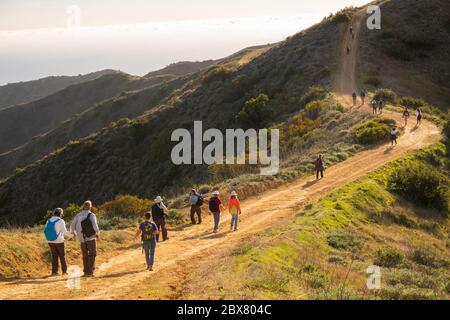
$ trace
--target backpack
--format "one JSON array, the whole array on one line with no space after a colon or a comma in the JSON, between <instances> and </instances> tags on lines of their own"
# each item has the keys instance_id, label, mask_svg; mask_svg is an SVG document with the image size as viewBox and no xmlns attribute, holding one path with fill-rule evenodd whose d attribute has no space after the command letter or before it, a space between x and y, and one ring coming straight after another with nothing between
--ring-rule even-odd
<instances>
[{"instance_id":1,"label":"backpack","mask_svg":"<svg viewBox=\"0 0 450 320\"><path fill-rule=\"evenodd\" d=\"M204 204L204 200L202 196L198 195L198 199L196 205L198 206L202 206Z\"/></svg>"},{"instance_id":2,"label":"backpack","mask_svg":"<svg viewBox=\"0 0 450 320\"><path fill-rule=\"evenodd\" d=\"M84 238L89 238L95 235L96 233L96 231L95 231L91 220L90 217L92 213L90 211L87 217L87 218L82 221L81 222L81 230Z\"/></svg>"},{"instance_id":3,"label":"backpack","mask_svg":"<svg viewBox=\"0 0 450 320\"><path fill-rule=\"evenodd\" d=\"M148 240L152 240L154 235L154 229L152 223L148 222L144 222L142 226L142 240L144 241Z\"/></svg>"},{"instance_id":4,"label":"backpack","mask_svg":"<svg viewBox=\"0 0 450 320\"><path fill-rule=\"evenodd\" d=\"M315 165L316 169L318 170L323 169L323 164L322 160L318 158L317 160L316 158Z\"/></svg>"},{"instance_id":5,"label":"backpack","mask_svg":"<svg viewBox=\"0 0 450 320\"><path fill-rule=\"evenodd\" d=\"M214 197L209 200L209 210L212 212L219 212L219 208L218 201L215 200L218 199Z\"/></svg>"},{"instance_id":6,"label":"backpack","mask_svg":"<svg viewBox=\"0 0 450 320\"><path fill-rule=\"evenodd\" d=\"M151 209L152 211L152 216L153 220L158 219L164 218L164 210L157 205L158 204L154 204Z\"/></svg>"},{"instance_id":7,"label":"backpack","mask_svg":"<svg viewBox=\"0 0 450 320\"><path fill-rule=\"evenodd\" d=\"M60 221L62 219L57 219L51 223L50 218L47 222L44 232L45 236L47 241L54 241L58 239L59 233L56 232L56 228L55 227L56 223Z\"/></svg>"}]
</instances>

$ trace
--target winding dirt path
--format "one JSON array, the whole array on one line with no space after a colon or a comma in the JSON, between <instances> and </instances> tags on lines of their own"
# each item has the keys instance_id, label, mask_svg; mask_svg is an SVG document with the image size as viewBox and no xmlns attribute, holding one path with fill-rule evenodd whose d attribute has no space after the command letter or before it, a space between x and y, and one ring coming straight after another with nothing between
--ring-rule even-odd
<instances>
[{"instance_id":1,"label":"winding dirt path","mask_svg":"<svg viewBox=\"0 0 450 320\"><path fill-rule=\"evenodd\" d=\"M228 232L228 215L224 214L220 234L211 234L212 220L208 215L202 225L198 225L171 232L169 241L158 245L156 253L156 267L154 272L145 271L144 259L140 249L129 249L120 253L114 258L99 266L95 278L81 279L80 289L69 289L65 287L67 281L63 277L19 280L0 283L0 299L139 299L178 298L184 294L179 291L187 273L195 272L196 266L213 254L220 254L241 243L256 233L269 228L272 224L292 217L305 203L316 200L328 192L359 178L387 163L400 157L408 152L422 148L440 140L440 130L429 121L423 121L422 125L417 128L410 124L405 128L405 133L399 140L399 144L392 148L386 145L362 152L326 170L325 178L317 182L313 176L300 178L290 183L248 199L242 202L243 215L240 220L240 229L236 232ZM359 38L359 30L365 14L359 13L352 24L356 34L354 40L349 40L348 29L344 37L339 58L339 71L335 80L336 95L349 106L350 93L356 90L355 72L357 57L357 42ZM384 115L402 123L401 115L386 111ZM347 41L352 41L351 54L346 54Z\"/></svg>"}]
</instances>

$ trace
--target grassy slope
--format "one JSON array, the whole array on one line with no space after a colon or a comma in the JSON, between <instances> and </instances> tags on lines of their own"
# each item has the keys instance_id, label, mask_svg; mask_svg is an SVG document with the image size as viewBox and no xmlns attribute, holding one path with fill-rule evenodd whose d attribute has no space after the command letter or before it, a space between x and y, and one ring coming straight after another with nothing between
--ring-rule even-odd
<instances>
[{"instance_id":1,"label":"grassy slope","mask_svg":"<svg viewBox=\"0 0 450 320\"><path fill-rule=\"evenodd\" d=\"M31 277L49 275L51 272L51 257L49 248L47 244L41 227L21 229L0 230L0 280L15 278ZM106 231L102 232L101 239L98 243L99 260L97 266L100 266L102 262L117 255L117 250L133 247L137 247L140 245L132 242L134 233L133 228L128 230ZM81 258L81 253L78 241L66 241L66 245L67 261L68 265L82 265Z\"/></svg>"},{"instance_id":2,"label":"grassy slope","mask_svg":"<svg viewBox=\"0 0 450 320\"><path fill-rule=\"evenodd\" d=\"M76 114L84 111L93 105L120 93L121 91L140 86L144 81L137 80L126 74L118 73L117 74L105 75L97 79L70 86L49 96L27 104L11 107L0 111L0 135L5 138L0 141L0 153L6 152L27 142L33 137L47 132L55 128L68 118Z\"/></svg>"},{"instance_id":3,"label":"grassy slope","mask_svg":"<svg viewBox=\"0 0 450 320\"><path fill-rule=\"evenodd\" d=\"M380 30L370 30L363 26L360 43L360 58L358 64L359 78L363 85L370 87L374 83L381 87L391 88L401 95L421 98L447 111L450 103L450 68L448 56L450 49L450 2L445 0L390 0L381 5L382 24Z\"/></svg>"},{"instance_id":4,"label":"grassy slope","mask_svg":"<svg viewBox=\"0 0 450 320\"><path fill-rule=\"evenodd\" d=\"M16 106L0 112L1 133L6 137L0 145L0 178L11 175L15 168L23 167L39 159L72 140L76 140L96 132L121 118L133 118L139 116L146 110L159 103L173 91L178 88L190 78L174 79L199 70L215 61L209 61L202 63L175 63L169 69L165 68L149 74L145 77L136 77L123 74L118 74L102 77L86 83L75 85L37 101L21 106ZM124 104L120 110L113 108L115 100L126 98L133 95L130 105ZM149 90L140 90L147 87ZM171 70L173 74L166 73Z\"/></svg>"},{"instance_id":5,"label":"grassy slope","mask_svg":"<svg viewBox=\"0 0 450 320\"><path fill-rule=\"evenodd\" d=\"M307 206L291 224L275 226L271 231L253 238L226 256L212 262L190 279L191 287L185 288L188 292L205 293L191 295L187 294L187 298L206 298L211 297L261 299L377 299L422 299L450 298L449 293L449 220L432 210L417 207L386 190L387 176L393 171L411 161L428 162L424 159L438 158L445 150L440 144L425 152L407 156L377 171L326 196L316 204ZM405 258L393 267L382 267L382 289L370 291L366 287L366 270L369 265L382 263L377 258L377 251L388 252L388 247ZM442 163L443 176L448 175L448 159ZM208 273L212 269L216 270L213 277Z\"/></svg>"},{"instance_id":6,"label":"grassy slope","mask_svg":"<svg viewBox=\"0 0 450 320\"><path fill-rule=\"evenodd\" d=\"M103 70L100 71L78 76L58 76L48 77L36 80L16 83L11 83L0 87L0 110L8 107L27 103L45 97L63 89L71 85L93 80L101 76L108 74L113 74L118 73L118 71L112 70Z\"/></svg>"},{"instance_id":7,"label":"grassy slope","mask_svg":"<svg viewBox=\"0 0 450 320\"><path fill-rule=\"evenodd\" d=\"M142 197L150 197L157 193L176 192L190 185L207 181L206 166L174 166L170 160L170 133L176 128L182 127L192 129L194 119L204 121L204 128L215 127L220 129L236 127L235 115L249 98L261 92L267 93L271 99L271 107L277 111L274 121L282 121L299 108L298 100L312 83L327 85L335 68L335 52L337 38L333 36L341 26L327 21L292 37L258 57L223 76L208 78L209 70L192 75L192 80L165 100L159 107L151 109L139 119L111 126L94 136L72 144L8 179L0 184L0 216L21 211L21 222L32 221L50 207L80 201L86 197L92 198L96 203L102 203L120 193L136 194ZM116 104L117 110L123 110L131 104L136 96L131 94Z\"/></svg>"}]
</instances>

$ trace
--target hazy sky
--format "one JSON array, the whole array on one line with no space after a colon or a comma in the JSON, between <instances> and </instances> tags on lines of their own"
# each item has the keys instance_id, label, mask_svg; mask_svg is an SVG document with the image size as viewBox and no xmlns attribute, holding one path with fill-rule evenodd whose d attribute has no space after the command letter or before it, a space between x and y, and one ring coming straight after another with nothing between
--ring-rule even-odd
<instances>
[{"instance_id":1,"label":"hazy sky","mask_svg":"<svg viewBox=\"0 0 450 320\"><path fill-rule=\"evenodd\" d=\"M106 68L117 69L134 74L141 75L179 60L200 60L220 58L248 46L279 41L319 21L326 15L348 5L363 5L369 0L221 0L46 0L0 0L0 85L10 82L34 79L50 75L70 75L89 72Z\"/></svg>"}]
</instances>

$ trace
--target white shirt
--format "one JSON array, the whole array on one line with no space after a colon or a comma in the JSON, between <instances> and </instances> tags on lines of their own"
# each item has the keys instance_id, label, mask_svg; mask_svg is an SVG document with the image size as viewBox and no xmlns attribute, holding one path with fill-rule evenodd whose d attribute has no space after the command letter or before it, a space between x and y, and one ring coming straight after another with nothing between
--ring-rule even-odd
<instances>
[{"instance_id":1,"label":"white shirt","mask_svg":"<svg viewBox=\"0 0 450 320\"><path fill-rule=\"evenodd\" d=\"M75 216L74 221L73 219L70 229L71 234L76 233L78 240L82 243L86 242L84 240L88 241L96 239L96 235L99 235L100 231L97 223L97 219L95 214L89 211L85 210L83 210ZM89 214L90 213L91 213L90 218L91 221L94 229L96 233L97 234L89 238L84 239L81 226L81 222L86 219Z\"/></svg>"},{"instance_id":2,"label":"white shirt","mask_svg":"<svg viewBox=\"0 0 450 320\"><path fill-rule=\"evenodd\" d=\"M66 225L64 220L59 217L55 216L52 216L51 218L47 220L47 224L49 221L53 222L59 219L59 221L55 223L54 228L55 226L55 230L58 235L57 239L53 241L46 241L49 243L64 243L64 236L67 234L70 238L71 236L66 229Z\"/></svg>"}]
</instances>

